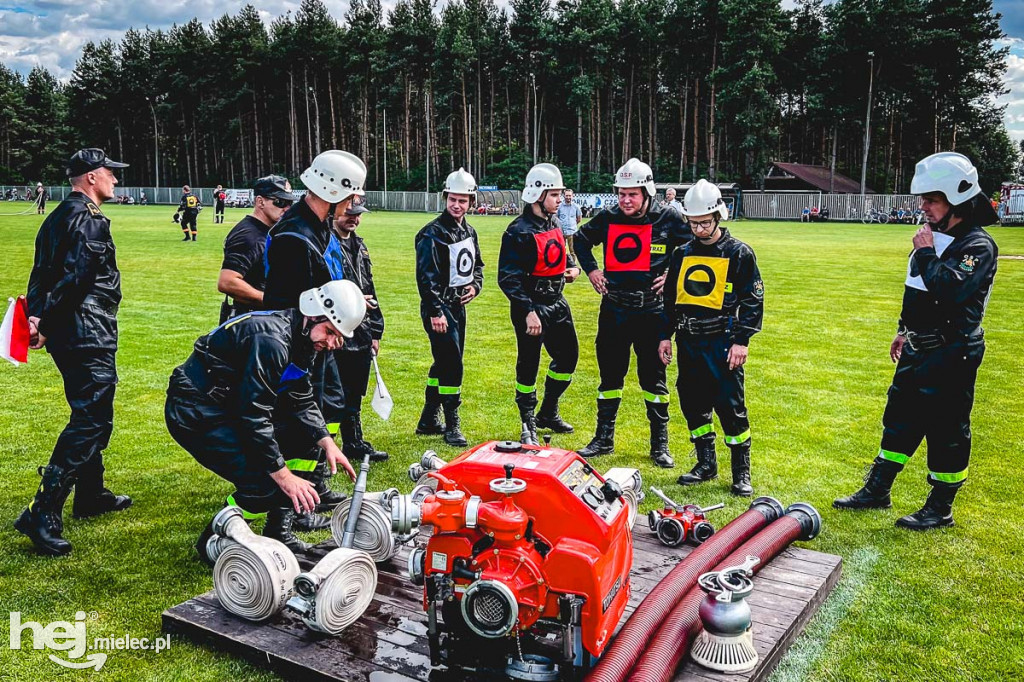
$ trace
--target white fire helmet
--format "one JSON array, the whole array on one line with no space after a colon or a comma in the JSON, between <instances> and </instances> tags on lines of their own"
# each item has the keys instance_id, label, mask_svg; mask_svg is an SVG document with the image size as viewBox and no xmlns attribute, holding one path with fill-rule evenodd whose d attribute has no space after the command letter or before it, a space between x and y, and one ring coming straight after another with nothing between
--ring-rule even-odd
<instances>
[{"instance_id":1,"label":"white fire helmet","mask_svg":"<svg viewBox=\"0 0 1024 682\"><path fill-rule=\"evenodd\" d=\"M366 178L366 166L359 158L348 152L337 150L328 150L316 156L309 168L304 171L300 178L308 190L316 196L331 204L336 204L354 195L364 196L363 186Z\"/></svg>"},{"instance_id":2,"label":"white fire helmet","mask_svg":"<svg viewBox=\"0 0 1024 682\"><path fill-rule=\"evenodd\" d=\"M649 165L635 158L631 158L617 170L615 180L613 184L614 188L629 188L642 187L646 192L648 197L655 197L656 191L652 170Z\"/></svg>"},{"instance_id":3,"label":"white fire helmet","mask_svg":"<svg viewBox=\"0 0 1024 682\"><path fill-rule=\"evenodd\" d=\"M561 173L557 166L549 163L541 163L534 166L528 171L522 196L522 201L527 204L532 204L538 202L547 190L565 190Z\"/></svg>"},{"instance_id":4,"label":"white fire helmet","mask_svg":"<svg viewBox=\"0 0 1024 682\"><path fill-rule=\"evenodd\" d=\"M728 209L723 200L721 192L717 186L702 178L689 189L684 196L682 214L687 217L718 213L720 220L728 220Z\"/></svg>"},{"instance_id":5,"label":"white fire helmet","mask_svg":"<svg viewBox=\"0 0 1024 682\"><path fill-rule=\"evenodd\" d=\"M445 198L449 193L456 194L467 195L474 199L476 198L477 186L475 178L461 166L458 170L449 174L446 179L443 191Z\"/></svg>"},{"instance_id":6,"label":"white fire helmet","mask_svg":"<svg viewBox=\"0 0 1024 682\"><path fill-rule=\"evenodd\" d=\"M956 206L968 201L982 191L979 183L977 170L966 156L953 152L940 152L926 157L917 163L910 190L912 194L919 195L932 192L941 192L952 206Z\"/></svg>"},{"instance_id":7,"label":"white fire helmet","mask_svg":"<svg viewBox=\"0 0 1024 682\"><path fill-rule=\"evenodd\" d=\"M366 311L366 301L360 289L354 282L347 280L333 280L319 287L308 290L300 295L299 308L303 315L310 317L326 317L337 330L346 338L350 338L363 321Z\"/></svg>"}]
</instances>

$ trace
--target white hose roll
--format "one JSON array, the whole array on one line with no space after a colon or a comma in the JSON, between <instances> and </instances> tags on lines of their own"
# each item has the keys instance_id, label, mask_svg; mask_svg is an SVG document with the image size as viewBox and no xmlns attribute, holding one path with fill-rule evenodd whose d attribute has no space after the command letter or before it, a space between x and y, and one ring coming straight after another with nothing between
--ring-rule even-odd
<instances>
[{"instance_id":1,"label":"white hose roll","mask_svg":"<svg viewBox=\"0 0 1024 682\"><path fill-rule=\"evenodd\" d=\"M629 514L628 521L631 529L636 521L640 504L644 498L642 479L639 470L633 468L617 467L609 470L604 474L604 479L616 482L623 491L623 498L628 508Z\"/></svg>"},{"instance_id":2,"label":"white hose roll","mask_svg":"<svg viewBox=\"0 0 1024 682\"><path fill-rule=\"evenodd\" d=\"M353 547L366 553L376 562L389 561L398 553L400 546L392 532L391 514L383 508L380 502L381 492L365 493L356 526ZM339 503L332 516L331 528L334 541L340 545L344 534L346 522L351 504L351 497Z\"/></svg>"},{"instance_id":3,"label":"white hose roll","mask_svg":"<svg viewBox=\"0 0 1024 682\"><path fill-rule=\"evenodd\" d=\"M332 635L338 635L363 615L375 593L378 575L375 563L367 553L358 549L339 548L330 552L311 570L302 574L299 580L313 586L315 593L312 600L314 608L303 616L303 621L312 629Z\"/></svg>"},{"instance_id":4,"label":"white hose roll","mask_svg":"<svg viewBox=\"0 0 1024 682\"><path fill-rule=\"evenodd\" d=\"M224 608L231 613L248 620L259 622L270 618L283 608L293 588L294 579L300 572L300 567L293 553L282 542L254 534L244 520L238 508L230 507L221 511L214 520L215 537L208 546L213 550L210 556L216 556L213 577L215 594Z\"/></svg>"}]
</instances>

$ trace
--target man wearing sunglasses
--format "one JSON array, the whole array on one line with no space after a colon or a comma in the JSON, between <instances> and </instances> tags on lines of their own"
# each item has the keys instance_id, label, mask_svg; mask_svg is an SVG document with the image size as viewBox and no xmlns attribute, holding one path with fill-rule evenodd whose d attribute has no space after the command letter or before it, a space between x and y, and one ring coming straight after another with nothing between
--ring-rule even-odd
<instances>
[{"instance_id":1,"label":"man wearing sunglasses","mask_svg":"<svg viewBox=\"0 0 1024 682\"><path fill-rule=\"evenodd\" d=\"M750 428L744 397L744 369L751 337L762 329L764 287L753 250L746 244L733 237L719 223L729 215L717 186L701 178L685 195L682 210L695 239L673 253L664 289L664 306L670 323L658 348L666 366L672 358L672 334L676 335L679 369L677 389L681 406L699 461L690 472L679 477L678 484L691 485L715 479L717 474L712 412L717 413L731 454L733 496L750 496L753 492L750 480Z\"/></svg>"},{"instance_id":2,"label":"man wearing sunglasses","mask_svg":"<svg viewBox=\"0 0 1024 682\"><path fill-rule=\"evenodd\" d=\"M264 253L268 232L295 201L289 181L282 176L270 175L257 180L254 186L254 211L233 227L226 237L224 247L224 257L217 285L219 291L226 295L221 310L220 324L232 317L263 308L263 292L266 280Z\"/></svg>"},{"instance_id":3,"label":"man wearing sunglasses","mask_svg":"<svg viewBox=\"0 0 1024 682\"><path fill-rule=\"evenodd\" d=\"M58 557L71 553L72 545L63 538L62 509L72 487L76 487L73 516L83 518L126 509L133 503L128 496L115 495L104 487L103 450L107 447L113 428L113 403L117 378L115 360L118 339L117 312L122 295L109 221L98 206L114 198L117 180L112 170L128 167L106 157L104 150L92 148L78 151L68 162L67 175L73 190L44 221L36 237L35 260L28 284L27 298L31 348L48 350L62 377L65 395L71 409L70 421L59 436L47 466L38 468L43 479L32 502L13 524L18 531L28 536L42 553Z\"/></svg>"}]
</instances>

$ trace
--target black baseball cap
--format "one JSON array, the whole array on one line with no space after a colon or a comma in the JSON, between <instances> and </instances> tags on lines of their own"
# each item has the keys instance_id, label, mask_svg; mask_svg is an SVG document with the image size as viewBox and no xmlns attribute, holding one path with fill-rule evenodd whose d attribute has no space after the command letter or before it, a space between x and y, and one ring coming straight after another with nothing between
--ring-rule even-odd
<instances>
[{"instance_id":1,"label":"black baseball cap","mask_svg":"<svg viewBox=\"0 0 1024 682\"><path fill-rule=\"evenodd\" d=\"M360 203L353 203L346 209L345 214L351 216L359 215L371 211L364 204Z\"/></svg>"},{"instance_id":2,"label":"black baseball cap","mask_svg":"<svg viewBox=\"0 0 1024 682\"><path fill-rule=\"evenodd\" d=\"M288 182L286 178L278 175L270 175L259 179L254 183L253 190L255 196L260 196L272 199L281 199L294 202L295 197L288 188Z\"/></svg>"},{"instance_id":3,"label":"black baseball cap","mask_svg":"<svg viewBox=\"0 0 1024 682\"><path fill-rule=\"evenodd\" d=\"M67 166L66 171L68 177L76 177L103 167L114 169L119 168L127 168L128 164L117 162L112 160L106 156L104 150L97 148L86 148L78 151L70 158Z\"/></svg>"}]
</instances>

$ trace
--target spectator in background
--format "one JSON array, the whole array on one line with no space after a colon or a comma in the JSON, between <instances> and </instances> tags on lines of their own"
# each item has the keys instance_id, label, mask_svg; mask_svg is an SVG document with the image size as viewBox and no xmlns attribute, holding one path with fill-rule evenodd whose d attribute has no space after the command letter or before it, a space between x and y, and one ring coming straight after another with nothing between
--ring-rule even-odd
<instances>
[{"instance_id":1,"label":"spectator in background","mask_svg":"<svg viewBox=\"0 0 1024 682\"><path fill-rule=\"evenodd\" d=\"M664 208L671 208L681 215L682 215L682 204L676 199L677 193L676 189L673 187L669 187L666 191L664 204Z\"/></svg>"},{"instance_id":2,"label":"spectator in background","mask_svg":"<svg viewBox=\"0 0 1024 682\"><path fill-rule=\"evenodd\" d=\"M811 212L809 207L805 206L801 213L801 222L810 222L810 214Z\"/></svg>"},{"instance_id":3,"label":"spectator in background","mask_svg":"<svg viewBox=\"0 0 1024 682\"><path fill-rule=\"evenodd\" d=\"M579 206L574 203L574 191L571 189L566 189L563 194L563 200L558 206L557 217L568 251L573 254L575 260L575 253L573 249L573 241L574 235L578 232L580 223L582 222L582 212Z\"/></svg>"},{"instance_id":4,"label":"spectator in background","mask_svg":"<svg viewBox=\"0 0 1024 682\"><path fill-rule=\"evenodd\" d=\"M149 204L148 203L148 199L146 194L143 190L140 194L140 204L144 206Z\"/></svg>"}]
</instances>

